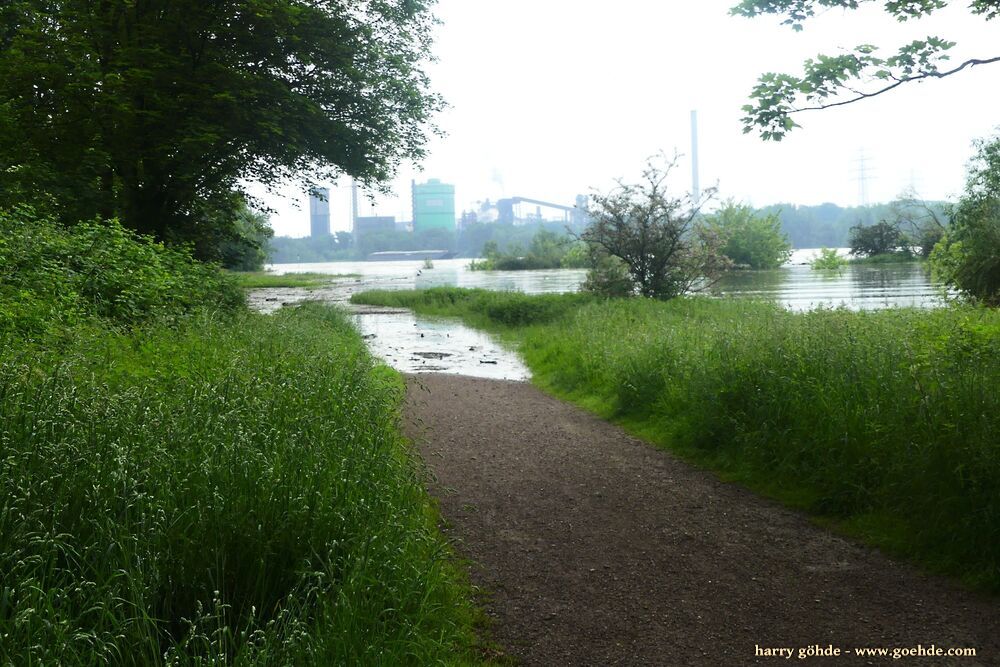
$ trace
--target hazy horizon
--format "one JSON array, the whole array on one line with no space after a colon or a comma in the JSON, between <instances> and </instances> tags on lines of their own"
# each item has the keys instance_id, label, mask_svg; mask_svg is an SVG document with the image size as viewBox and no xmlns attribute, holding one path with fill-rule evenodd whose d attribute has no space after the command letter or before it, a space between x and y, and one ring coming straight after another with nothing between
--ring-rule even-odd
<instances>
[{"instance_id":1,"label":"hazy horizon","mask_svg":"<svg viewBox=\"0 0 1000 667\"><path fill-rule=\"evenodd\" d=\"M961 191L974 140L994 133L997 121L984 91L997 88L1000 65L978 67L945 79L907 85L880 97L836 109L800 114L795 119L804 126L779 143L765 143L754 133L743 135L740 116L758 76L765 71L799 73L803 59L870 42L889 50L932 33L957 42L952 61L994 55L996 28L956 6L925 19L898 24L873 6L853 11L829 10L796 33L772 16L750 20L727 16L733 0L709 0L677 6L652 6L639 0L623 0L611 12L596 4L557 0L541 5L521 0L489 4L439 0L435 50L438 61L428 68L433 87L451 105L436 120L447 136L431 138L422 171L405 165L392 184L395 197L362 198L361 213L409 218L409 182L436 178L456 186L456 211L472 208L477 201L516 195L572 205L574 196L612 187L615 178L634 179L646 158L660 151L682 154L672 185L680 192L690 190L690 111L699 110L700 181L703 188L718 184L720 200L731 198L757 206L779 204L859 206L858 158L867 155L868 204L885 203L911 187L927 200L952 200ZM264 195L277 236L308 235L307 195L287 185L280 196ZM350 229L350 180L331 185L331 226L334 231Z\"/></svg>"}]
</instances>

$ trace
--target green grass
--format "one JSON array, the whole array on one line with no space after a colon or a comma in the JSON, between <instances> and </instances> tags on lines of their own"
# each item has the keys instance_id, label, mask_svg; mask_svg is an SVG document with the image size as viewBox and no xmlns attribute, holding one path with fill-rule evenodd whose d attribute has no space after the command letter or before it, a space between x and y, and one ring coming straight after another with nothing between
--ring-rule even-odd
<instances>
[{"instance_id":1,"label":"green grass","mask_svg":"<svg viewBox=\"0 0 1000 667\"><path fill-rule=\"evenodd\" d=\"M78 327L55 348L0 341L0 664L238 664L242 665L335 664L463 664L477 662L469 588L454 568L418 471L398 430L398 407L403 391L398 375L372 360L357 333L338 310L310 305L268 317L244 312L225 315L194 314L169 326L152 323L128 330L92 325Z\"/></svg>"},{"instance_id":2,"label":"green grass","mask_svg":"<svg viewBox=\"0 0 1000 667\"><path fill-rule=\"evenodd\" d=\"M495 330L518 346L537 384L731 479L807 511L823 521L935 571L956 576L973 588L1000 593L1000 328L1000 312L962 307L932 310L901 309L866 312L836 310L790 313L771 305L740 300L678 299L666 303L643 300L598 301L577 295L533 297L444 289L405 293L363 293L354 297L359 302L412 307L419 313L460 316L470 324Z\"/></svg>"},{"instance_id":3,"label":"green grass","mask_svg":"<svg viewBox=\"0 0 1000 667\"><path fill-rule=\"evenodd\" d=\"M326 285L340 279L358 277L359 274L329 274L305 272L301 273L288 273L280 275L262 271L258 272L235 272L231 273L240 287L251 289L256 288L314 288Z\"/></svg>"},{"instance_id":4,"label":"green grass","mask_svg":"<svg viewBox=\"0 0 1000 667\"><path fill-rule=\"evenodd\" d=\"M564 294L528 295L515 291L497 291L482 289L469 289L446 287L438 287L429 289L413 291L393 290L372 290L353 295L351 302L397 308L409 308L426 315L458 316L475 326L487 327L492 325L519 326L549 322L559 319L580 306L594 301L595 297L584 294Z\"/></svg>"}]
</instances>

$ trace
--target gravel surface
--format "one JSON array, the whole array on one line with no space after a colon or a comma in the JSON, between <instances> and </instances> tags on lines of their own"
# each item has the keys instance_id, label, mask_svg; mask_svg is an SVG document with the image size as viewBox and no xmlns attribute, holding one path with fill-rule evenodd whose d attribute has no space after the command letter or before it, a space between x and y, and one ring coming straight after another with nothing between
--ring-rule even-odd
<instances>
[{"instance_id":1,"label":"gravel surface","mask_svg":"<svg viewBox=\"0 0 1000 667\"><path fill-rule=\"evenodd\" d=\"M471 560L473 582L483 589L493 637L516 662L527 665L725 665L780 664L785 658L761 656L758 649L793 649L796 665L915 664L1000 665L1000 601L971 594L813 525L801 515L719 480L528 384L439 374L409 375L405 425L432 474L431 491L439 498L446 531L461 555ZM854 648L917 648L976 648L973 658L855 657ZM799 649L817 645L851 652L850 656L799 658Z\"/></svg>"}]
</instances>

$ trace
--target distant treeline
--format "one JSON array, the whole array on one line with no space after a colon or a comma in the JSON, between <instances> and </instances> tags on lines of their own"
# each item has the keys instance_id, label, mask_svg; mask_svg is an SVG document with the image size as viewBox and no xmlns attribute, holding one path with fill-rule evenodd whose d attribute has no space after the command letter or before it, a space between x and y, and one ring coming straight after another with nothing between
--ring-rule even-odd
<instances>
[{"instance_id":1,"label":"distant treeline","mask_svg":"<svg viewBox=\"0 0 1000 667\"><path fill-rule=\"evenodd\" d=\"M330 236L297 238L287 237L276 237L269 240L268 261L275 263L297 263L362 260L374 252L393 250L446 250L454 253L459 257L481 257L485 245L490 242L494 243L500 252L512 251L517 248L529 248L537 232L543 230L562 236L568 233L566 224L561 222L545 222L516 226L512 224L496 223L470 223L461 230L430 229L413 232L401 231L387 231L367 233L356 241L350 232L338 232Z\"/></svg>"},{"instance_id":2,"label":"distant treeline","mask_svg":"<svg viewBox=\"0 0 1000 667\"><path fill-rule=\"evenodd\" d=\"M568 233L564 222L546 222L517 226L507 223L477 223L467 224L462 230L431 229L414 232L393 230L368 233L356 240L351 232L338 232L330 236L296 238L279 236L269 240L268 261L274 263L299 263L362 260L374 252L393 250L445 250L459 257L482 257L485 245L492 241L501 254L529 248L536 233L541 229L561 236ZM863 207L843 207L830 203L808 206L785 203L772 205L758 210L761 214L778 213L782 228L794 248L849 247L849 229L858 224L871 225L883 220L898 220L907 210L898 203L879 204ZM946 204L942 202L928 202L926 205L941 213Z\"/></svg>"},{"instance_id":3,"label":"distant treeline","mask_svg":"<svg viewBox=\"0 0 1000 667\"><path fill-rule=\"evenodd\" d=\"M860 207L841 207L832 203L810 206L805 206L786 203L773 205L759 209L761 213L778 213L782 228L794 248L849 247L849 228L860 224L865 226L872 225L884 220L899 220L900 216L905 217L914 204L901 205L897 202ZM927 202L924 204L943 216L947 202Z\"/></svg>"}]
</instances>

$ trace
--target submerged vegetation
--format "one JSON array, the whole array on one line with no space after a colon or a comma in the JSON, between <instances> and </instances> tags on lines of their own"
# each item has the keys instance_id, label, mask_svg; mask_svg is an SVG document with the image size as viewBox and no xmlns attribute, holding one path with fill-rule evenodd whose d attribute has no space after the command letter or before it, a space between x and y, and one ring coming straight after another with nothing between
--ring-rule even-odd
<instances>
[{"instance_id":1,"label":"submerged vegetation","mask_svg":"<svg viewBox=\"0 0 1000 667\"><path fill-rule=\"evenodd\" d=\"M839 255L835 249L825 247L820 249L819 253L810 263L810 268L818 270L837 270L848 264L849 260Z\"/></svg>"},{"instance_id":2,"label":"submerged vegetation","mask_svg":"<svg viewBox=\"0 0 1000 667\"><path fill-rule=\"evenodd\" d=\"M471 661L473 615L467 588L449 562L422 479L398 431L399 377L373 360L346 315L318 304L265 316L246 311L239 288L222 271L106 222L67 228L24 209L2 215L0 314L0 664L432 664Z\"/></svg>"},{"instance_id":3,"label":"submerged vegetation","mask_svg":"<svg viewBox=\"0 0 1000 667\"><path fill-rule=\"evenodd\" d=\"M730 200L717 211L706 217L704 224L722 240L721 253L731 260L735 268L759 270L776 269L783 265L791 257L792 249L787 236L782 230L778 213L760 214L748 205L740 204Z\"/></svg>"},{"instance_id":4,"label":"submerged vegetation","mask_svg":"<svg viewBox=\"0 0 1000 667\"><path fill-rule=\"evenodd\" d=\"M665 303L646 299L600 300L582 295L534 296L441 288L416 292L367 292L353 297L359 302L410 307L421 313L460 316L471 324L500 331L517 344L539 385L584 406L731 478L804 509L876 544L987 590L1000 591L1000 452L996 440L1000 418L1000 313L979 308L957 307L927 311L906 309L860 312L822 309L805 313L788 312L767 304L734 300L678 299Z\"/></svg>"},{"instance_id":5,"label":"submerged vegetation","mask_svg":"<svg viewBox=\"0 0 1000 667\"><path fill-rule=\"evenodd\" d=\"M532 238L527 250L515 243L503 252L495 241L488 241L483 245L482 259L470 261L469 268L474 271L509 270L532 270L566 268L588 268L589 262L585 245L567 234L558 234L540 227Z\"/></svg>"}]
</instances>

